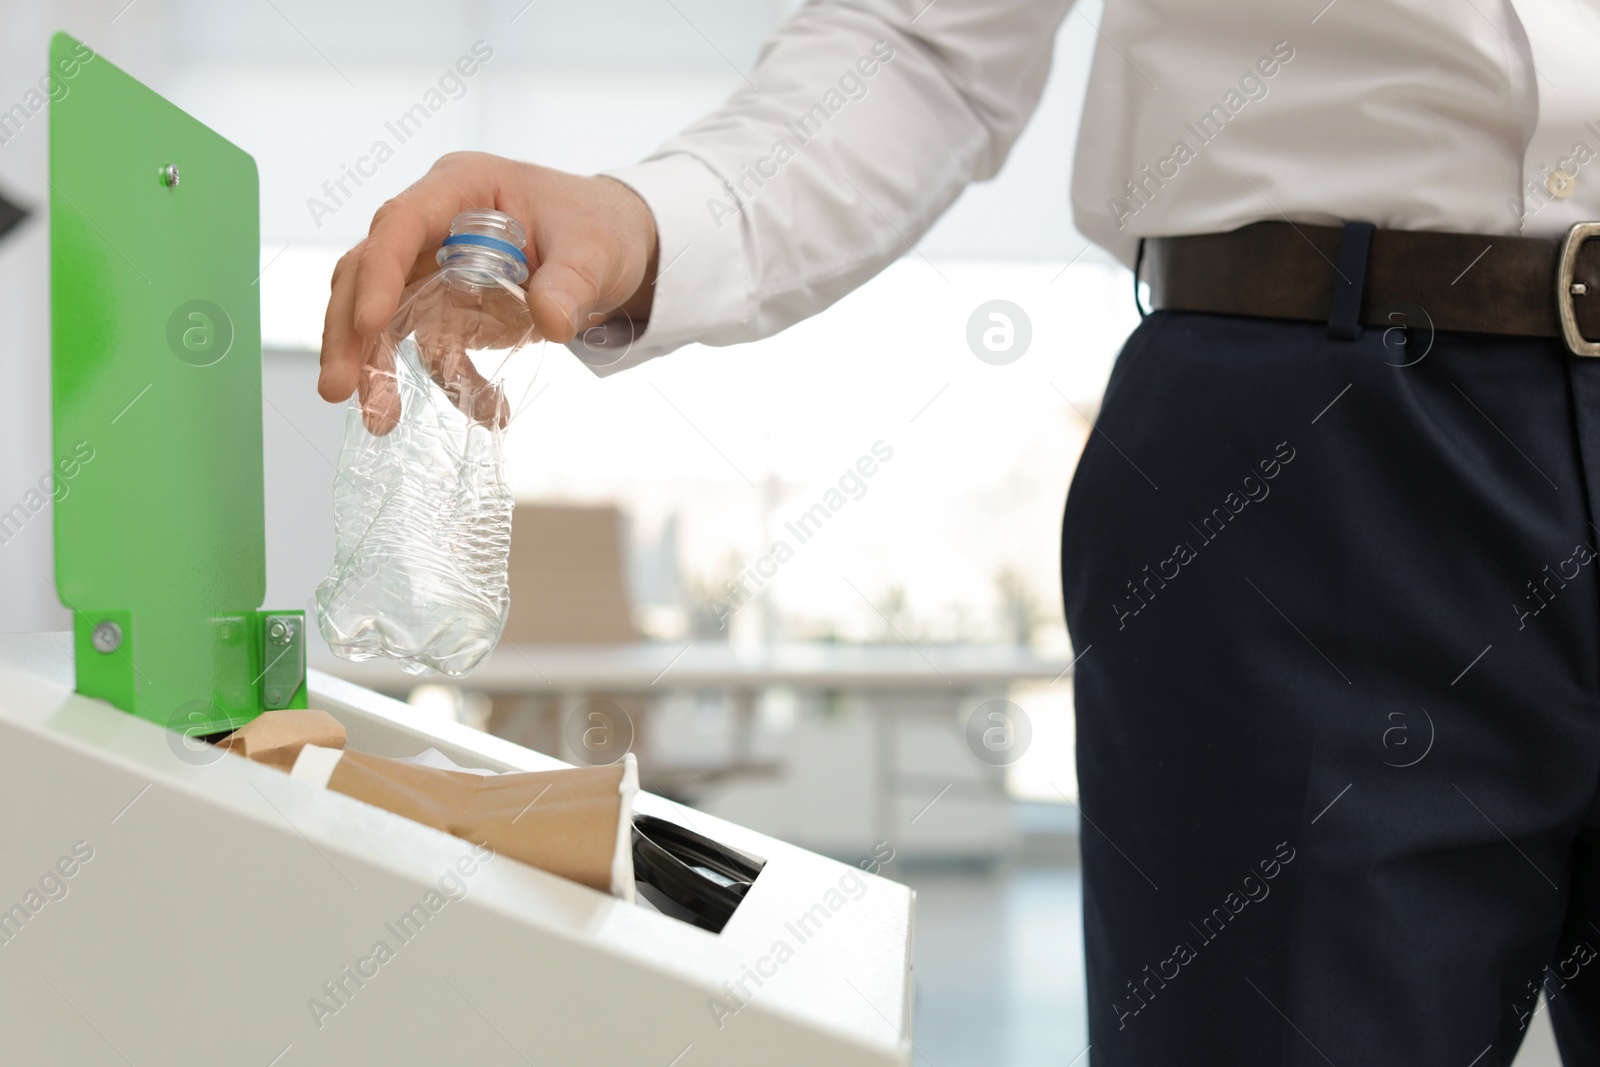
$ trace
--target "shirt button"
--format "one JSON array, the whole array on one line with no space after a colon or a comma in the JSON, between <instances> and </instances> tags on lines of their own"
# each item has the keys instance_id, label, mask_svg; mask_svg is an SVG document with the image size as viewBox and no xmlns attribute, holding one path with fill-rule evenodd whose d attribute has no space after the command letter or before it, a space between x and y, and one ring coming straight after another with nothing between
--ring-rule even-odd
<instances>
[{"instance_id":1,"label":"shirt button","mask_svg":"<svg viewBox=\"0 0 1600 1067\"><path fill-rule=\"evenodd\" d=\"M1547 188L1552 196L1558 199L1567 199L1575 189L1575 175L1562 169L1558 169L1551 172L1547 179Z\"/></svg>"}]
</instances>

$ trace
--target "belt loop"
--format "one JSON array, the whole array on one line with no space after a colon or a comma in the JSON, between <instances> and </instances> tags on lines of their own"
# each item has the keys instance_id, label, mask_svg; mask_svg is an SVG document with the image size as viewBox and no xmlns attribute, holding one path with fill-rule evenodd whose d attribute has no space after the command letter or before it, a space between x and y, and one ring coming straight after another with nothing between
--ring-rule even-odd
<instances>
[{"instance_id":1,"label":"belt loop","mask_svg":"<svg viewBox=\"0 0 1600 1067\"><path fill-rule=\"evenodd\" d=\"M1332 338L1346 341L1355 340L1361 333L1360 313L1371 237L1375 227L1372 223L1346 221L1342 229L1331 305L1327 326L1327 334Z\"/></svg>"},{"instance_id":2,"label":"belt loop","mask_svg":"<svg viewBox=\"0 0 1600 1067\"><path fill-rule=\"evenodd\" d=\"M1138 242L1135 260L1133 267L1133 281L1135 305L1141 319L1145 319L1148 313L1141 300L1139 289L1141 270L1145 256L1145 238L1141 237Z\"/></svg>"}]
</instances>

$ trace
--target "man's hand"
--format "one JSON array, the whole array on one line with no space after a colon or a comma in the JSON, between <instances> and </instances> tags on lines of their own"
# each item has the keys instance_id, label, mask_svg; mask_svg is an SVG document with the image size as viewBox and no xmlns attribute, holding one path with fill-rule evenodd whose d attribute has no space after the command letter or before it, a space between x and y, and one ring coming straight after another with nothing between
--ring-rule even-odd
<instances>
[{"instance_id":1,"label":"man's hand","mask_svg":"<svg viewBox=\"0 0 1600 1067\"><path fill-rule=\"evenodd\" d=\"M617 309L639 324L648 319L657 260L657 238L653 217L642 199L621 183L601 177L582 177L482 153L455 153L442 157L420 181L378 208L367 237L341 258L333 273L323 338L318 392L331 403L346 400L356 389L364 363L373 355L373 340L391 322L406 284L437 269L434 256L449 232L450 220L460 211L475 207L496 209L521 221L528 232L528 307L537 330L546 339L563 343Z\"/></svg>"}]
</instances>

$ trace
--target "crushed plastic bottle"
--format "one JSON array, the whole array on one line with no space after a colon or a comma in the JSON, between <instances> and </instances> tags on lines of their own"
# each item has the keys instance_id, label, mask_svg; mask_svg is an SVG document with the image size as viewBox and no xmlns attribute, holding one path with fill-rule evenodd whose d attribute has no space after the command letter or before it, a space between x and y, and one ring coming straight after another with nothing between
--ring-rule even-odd
<instances>
[{"instance_id":1,"label":"crushed plastic bottle","mask_svg":"<svg viewBox=\"0 0 1600 1067\"><path fill-rule=\"evenodd\" d=\"M336 559L315 594L320 631L334 652L345 659L391 658L410 673L467 674L497 644L509 610L507 570L514 499L505 478L503 439L510 412L503 379L509 358L537 337L521 287L528 277L522 225L498 211L474 210L458 214L436 259L441 269L407 286L394 321L375 341L357 395L350 402L335 484Z\"/></svg>"}]
</instances>

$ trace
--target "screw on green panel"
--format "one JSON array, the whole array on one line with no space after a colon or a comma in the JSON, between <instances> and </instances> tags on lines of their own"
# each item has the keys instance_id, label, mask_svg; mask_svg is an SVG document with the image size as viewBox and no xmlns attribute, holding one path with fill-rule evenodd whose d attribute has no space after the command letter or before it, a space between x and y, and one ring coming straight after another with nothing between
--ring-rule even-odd
<instances>
[{"instance_id":1,"label":"screw on green panel","mask_svg":"<svg viewBox=\"0 0 1600 1067\"><path fill-rule=\"evenodd\" d=\"M131 706L134 696L134 650L131 637L133 627L130 613L121 611L95 613L74 612L74 647L77 666L77 689L86 695L98 697L124 708Z\"/></svg>"}]
</instances>

